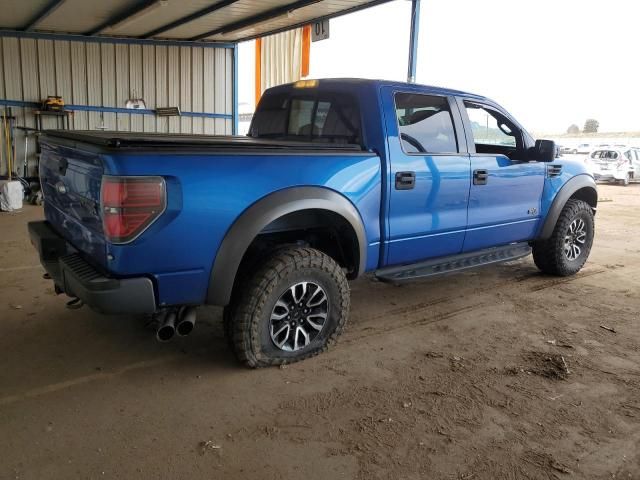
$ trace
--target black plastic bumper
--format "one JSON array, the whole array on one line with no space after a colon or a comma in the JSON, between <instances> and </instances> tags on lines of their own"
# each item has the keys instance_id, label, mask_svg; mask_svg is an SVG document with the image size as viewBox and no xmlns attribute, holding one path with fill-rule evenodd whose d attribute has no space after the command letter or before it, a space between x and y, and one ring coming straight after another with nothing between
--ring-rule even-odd
<instances>
[{"instance_id":1,"label":"black plastic bumper","mask_svg":"<svg viewBox=\"0 0 640 480\"><path fill-rule=\"evenodd\" d=\"M66 240L54 231L46 220L28 223L31 242L38 252L42 264L47 272L51 276L59 290L70 296L79 298L86 304L100 313L113 314L137 314L152 313L156 311L156 304L153 283L149 278L141 277L118 279L105 276L84 260Z\"/></svg>"}]
</instances>

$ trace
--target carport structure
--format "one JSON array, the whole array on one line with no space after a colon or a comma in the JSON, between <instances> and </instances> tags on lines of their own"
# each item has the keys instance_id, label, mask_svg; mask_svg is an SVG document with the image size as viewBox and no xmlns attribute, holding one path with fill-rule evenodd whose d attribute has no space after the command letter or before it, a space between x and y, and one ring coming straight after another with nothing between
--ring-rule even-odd
<instances>
[{"instance_id":1,"label":"carport structure","mask_svg":"<svg viewBox=\"0 0 640 480\"><path fill-rule=\"evenodd\" d=\"M64 124L59 116L38 113L42 100L50 96L61 96L66 106L69 128L196 134L236 134L238 122L238 42L274 34L391 1L385 0L175 0L4 0L0 22L0 108L9 109L19 127L36 128L36 115L43 128L59 128ZM33 135L24 141L25 130L16 130L14 162L17 171L24 175L33 174L36 150ZM162 107L179 107L181 116L158 116L155 109ZM412 79L415 69L415 41L411 42L408 77ZM413 0L412 40L417 32L417 13L420 0ZM0 175L7 169L4 163L0 168Z\"/></svg>"}]
</instances>

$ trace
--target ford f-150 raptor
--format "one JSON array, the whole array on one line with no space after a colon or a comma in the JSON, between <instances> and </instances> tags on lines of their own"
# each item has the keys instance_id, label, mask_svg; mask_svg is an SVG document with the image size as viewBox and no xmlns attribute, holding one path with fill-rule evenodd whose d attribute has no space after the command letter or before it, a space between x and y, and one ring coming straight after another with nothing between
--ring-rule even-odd
<instances>
[{"instance_id":1,"label":"ford f-150 raptor","mask_svg":"<svg viewBox=\"0 0 640 480\"><path fill-rule=\"evenodd\" d=\"M247 137L205 136L84 131L49 131L42 135L40 171L46 221L29 223L31 239L56 290L103 313L152 314L159 324L158 338L166 340L175 332L186 335L194 326L197 305L223 305L225 332L239 360L254 367L294 362L321 352L343 331L350 309L349 281L369 271L383 281L402 282L516 259L532 253L537 268L548 274L564 276L577 273L587 260L593 241L597 192L594 179L580 163L558 159L553 141L534 140L506 110L485 97L453 90L395 82L352 79L308 80L269 89L261 98Z\"/></svg>"}]
</instances>

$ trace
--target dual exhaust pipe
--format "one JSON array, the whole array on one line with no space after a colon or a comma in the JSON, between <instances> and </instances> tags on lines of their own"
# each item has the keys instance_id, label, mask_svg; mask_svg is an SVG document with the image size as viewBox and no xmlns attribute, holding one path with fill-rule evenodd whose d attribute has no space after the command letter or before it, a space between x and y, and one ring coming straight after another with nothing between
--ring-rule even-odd
<instances>
[{"instance_id":1,"label":"dual exhaust pipe","mask_svg":"<svg viewBox=\"0 0 640 480\"><path fill-rule=\"evenodd\" d=\"M185 336L191 333L195 325L196 317L196 307L182 307L176 310L170 310L162 313L159 318L160 322L156 335L157 340L163 342L167 342L173 338L176 333L179 336Z\"/></svg>"}]
</instances>

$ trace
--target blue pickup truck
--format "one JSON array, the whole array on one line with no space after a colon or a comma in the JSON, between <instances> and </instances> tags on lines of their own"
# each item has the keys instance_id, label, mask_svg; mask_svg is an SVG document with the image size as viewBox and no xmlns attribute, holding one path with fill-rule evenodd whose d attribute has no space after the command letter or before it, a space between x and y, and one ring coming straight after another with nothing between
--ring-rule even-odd
<instances>
[{"instance_id":1,"label":"blue pickup truck","mask_svg":"<svg viewBox=\"0 0 640 480\"><path fill-rule=\"evenodd\" d=\"M281 364L306 358L325 350L343 330L351 307L348 281L370 272L382 281L403 282L516 259L532 253L536 266L546 274L566 276L580 271L592 247L597 196L595 181L580 163L557 159L554 142L533 139L506 110L485 97L453 90L394 82L353 79L326 79L279 86L264 92L247 137L229 137L83 131L49 131L41 137L40 177L44 196L45 221L29 223L30 237L57 292L72 296L71 305L86 304L101 313L154 315L161 340L190 333L196 320L196 307L206 304L224 306L224 331L239 360L251 367Z\"/></svg>"}]
</instances>

